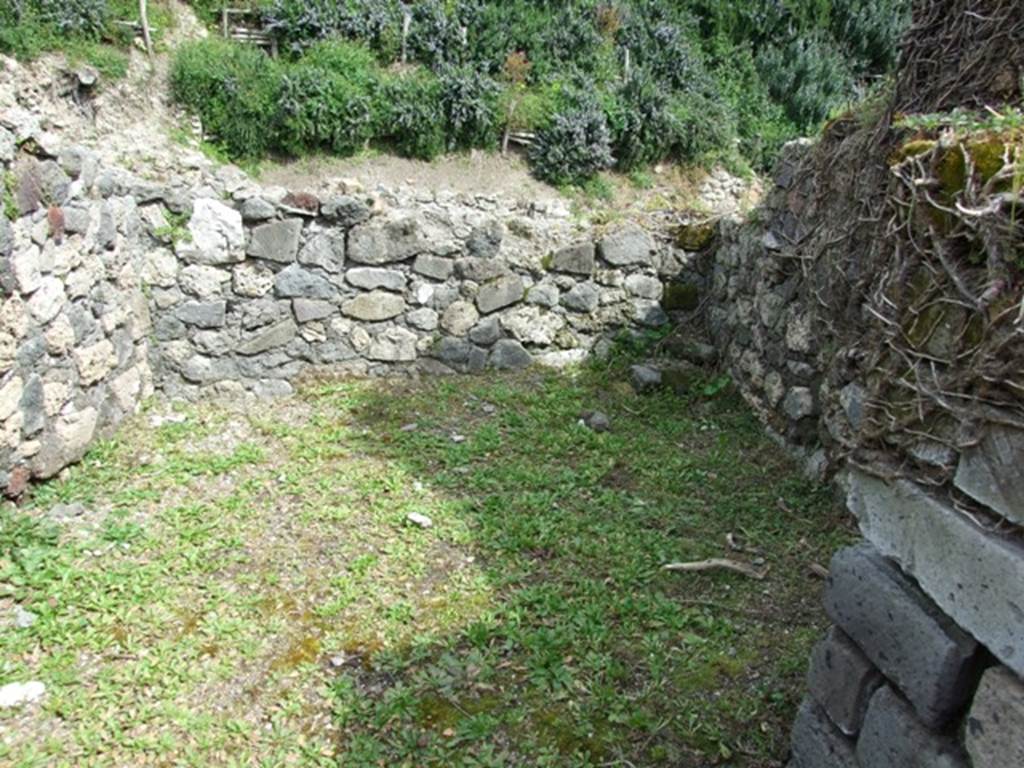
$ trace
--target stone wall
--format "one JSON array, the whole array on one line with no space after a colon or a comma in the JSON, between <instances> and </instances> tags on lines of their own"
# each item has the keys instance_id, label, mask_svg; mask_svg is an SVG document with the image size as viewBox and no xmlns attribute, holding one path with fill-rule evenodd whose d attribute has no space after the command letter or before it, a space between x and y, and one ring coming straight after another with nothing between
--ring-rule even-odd
<instances>
[{"instance_id":1,"label":"stone wall","mask_svg":"<svg viewBox=\"0 0 1024 768\"><path fill-rule=\"evenodd\" d=\"M308 368L345 374L372 375L404 369L429 373L474 372L489 368L522 368L534 362L555 366L578 362L619 328L663 325L667 318L659 305L664 275L679 269L669 250L641 229L628 226L595 239L574 229L566 211L551 211L484 198L461 199L429 194L414 202L388 192L369 199L344 194L323 199L247 188L234 191L230 201L201 196L191 201L189 219L179 235L152 247L142 258L143 281L152 286L155 346L159 385L170 393L187 393L199 386L242 387L264 394L290 391L290 382Z\"/></svg>"},{"instance_id":2,"label":"stone wall","mask_svg":"<svg viewBox=\"0 0 1024 768\"><path fill-rule=\"evenodd\" d=\"M861 438L871 421L872 435L883 433L892 403L878 401L881 390L861 351L882 339L871 332L871 302L849 300L849 286L858 285L870 296L873 277L843 246L850 238L821 188L822 167L835 174L835 144L800 142L788 146L777 170L775 184L751 224L724 227L721 242L709 261L712 277L706 301L706 328L742 392L770 431L819 478L834 478L864 540L834 555L825 591L825 608L833 626L812 653L807 695L793 728L792 767L803 768L926 766L996 768L1024 765L1024 487L1019 478L1024 436L1015 413L988 405L942 443L925 434L907 450L877 439L864 448ZM850 334L862 322L867 331Z\"/></svg>"},{"instance_id":3,"label":"stone wall","mask_svg":"<svg viewBox=\"0 0 1024 768\"><path fill-rule=\"evenodd\" d=\"M42 159L16 152L16 145L34 140L0 125L0 166L5 214L0 219L0 487L19 494L30 476L47 477L80 458L97 437L106 436L152 391L149 338L150 326L147 302L133 260L142 238L136 198L118 189L95 199L85 192L101 182L97 163L88 153L73 149Z\"/></svg>"},{"instance_id":4,"label":"stone wall","mask_svg":"<svg viewBox=\"0 0 1024 768\"><path fill-rule=\"evenodd\" d=\"M629 223L599 233L572 219L566 206L556 203L517 203L491 197L404 190L316 196L260 186L236 168L184 162L170 174L132 174L82 147L67 147L30 112L14 108L0 113L4 215L0 217L0 428L0 487L18 495L29 477L47 477L80 458L95 438L107 435L153 391L191 398L203 393L285 394L305 372L351 375L470 372L578 362L623 329L661 326L668 319L660 304L664 282L681 272L689 258L685 252Z\"/></svg>"}]
</instances>

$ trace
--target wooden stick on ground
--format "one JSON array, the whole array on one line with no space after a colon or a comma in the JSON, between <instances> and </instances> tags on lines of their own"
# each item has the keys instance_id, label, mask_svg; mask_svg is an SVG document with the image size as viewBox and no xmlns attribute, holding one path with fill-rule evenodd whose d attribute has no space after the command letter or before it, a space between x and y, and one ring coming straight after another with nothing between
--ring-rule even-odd
<instances>
[{"instance_id":1,"label":"wooden stick on ground","mask_svg":"<svg viewBox=\"0 0 1024 768\"><path fill-rule=\"evenodd\" d=\"M713 558L700 561L670 563L662 566L662 570L673 571L695 572L718 569L729 570L756 580L763 580L767 574L767 569L759 570L745 563L734 560L722 558Z\"/></svg>"}]
</instances>

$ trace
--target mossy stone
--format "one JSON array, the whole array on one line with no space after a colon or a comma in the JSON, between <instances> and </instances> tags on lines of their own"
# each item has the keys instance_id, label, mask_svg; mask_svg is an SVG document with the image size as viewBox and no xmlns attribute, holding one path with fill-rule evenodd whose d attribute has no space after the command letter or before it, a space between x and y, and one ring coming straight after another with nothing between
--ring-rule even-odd
<instances>
[{"instance_id":1,"label":"mossy stone","mask_svg":"<svg viewBox=\"0 0 1024 768\"><path fill-rule=\"evenodd\" d=\"M903 144L893 155L890 160L890 165L896 165L911 157L916 157L931 151L937 145L937 141L929 139L914 139Z\"/></svg>"},{"instance_id":2,"label":"mossy stone","mask_svg":"<svg viewBox=\"0 0 1024 768\"><path fill-rule=\"evenodd\" d=\"M667 311L694 311L699 305L699 289L693 283L669 283L664 285L663 297L661 303L663 309Z\"/></svg>"},{"instance_id":3,"label":"mossy stone","mask_svg":"<svg viewBox=\"0 0 1024 768\"><path fill-rule=\"evenodd\" d=\"M700 251L706 248L712 241L715 235L717 227L717 222L708 222L684 224L680 226L676 234L676 245L686 251Z\"/></svg>"}]
</instances>

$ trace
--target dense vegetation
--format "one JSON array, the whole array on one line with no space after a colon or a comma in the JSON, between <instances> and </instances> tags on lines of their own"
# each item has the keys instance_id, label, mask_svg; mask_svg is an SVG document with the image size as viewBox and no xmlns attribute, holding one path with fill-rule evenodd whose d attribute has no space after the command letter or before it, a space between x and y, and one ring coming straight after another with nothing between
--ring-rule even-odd
<instances>
[{"instance_id":1,"label":"dense vegetation","mask_svg":"<svg viewBox=\"0 0 1024 768\"><path fill-rule=\"evenodd\" d=\"M131 26L119 22L137 23L139 11L138 0L0 0L0 51L25 59L33 58L46 50L61 49L73 60L83 60L97 67L106 77L121 77L127 70L128 59L125 50L131 44ZM149 19L154 31L162 31L172 25L173 17L169 8L162 4L150 3Z\"/></svg>"},{"instance_id":2,"label":"dense vegetation","mask_svg":"<svg viewBox=\"0 0 1024 768\"><path fill-rule=\"evenodd\" d=\"M373 141L403 155L428 159L450 149L496 147L507 130L534 134L529 156L537 176L556 183L576 183L605 168L632 169L669 158L685 161L727 156L764 168L784 140L813 129L831 112L892 67L897 40L907 17L908 0L433 0L262 0L253 4L263 25L279 44L280 58L219 40L196 42L178 51L172 77L175 98L200 114L205 128L230 156L254 158L268 153L355 152ZM63 27L96 35L114 0L0 0L0 4L34 6L42 16L59 6ZM214 23L221 3L215 0L193 2L199 14Z\"/></svg>"}]
</instances>

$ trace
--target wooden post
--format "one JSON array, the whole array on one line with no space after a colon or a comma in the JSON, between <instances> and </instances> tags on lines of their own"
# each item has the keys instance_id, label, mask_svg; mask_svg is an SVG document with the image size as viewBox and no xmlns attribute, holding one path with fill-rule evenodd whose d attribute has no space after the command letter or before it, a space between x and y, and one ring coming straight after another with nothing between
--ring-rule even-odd
<instances>
[{"instance_id":1,"label":"wooden post","mask_svg":"<svg viewBox=\"0 0 1024 768\"><path fill-rule=\"evenodd\" d=\"M148 15L147 0L139 0L139 7L140 23L147 54L152 69L153 63L153 50L152 41L148 19Z\"/></svg>"},{"instance_id":2,"label":"wooden post","mask_svg":"<svg viewBox=\"0 0 1024 768\"><path fill-rule=\"evenodd\" d=\"M409 10L405 10L403 14L402 39L401 50L401 62L404 66L407 62L407 45L411 24L411 13Z\"/></svg>"}]
</instances>

